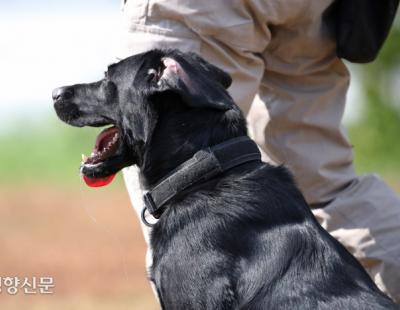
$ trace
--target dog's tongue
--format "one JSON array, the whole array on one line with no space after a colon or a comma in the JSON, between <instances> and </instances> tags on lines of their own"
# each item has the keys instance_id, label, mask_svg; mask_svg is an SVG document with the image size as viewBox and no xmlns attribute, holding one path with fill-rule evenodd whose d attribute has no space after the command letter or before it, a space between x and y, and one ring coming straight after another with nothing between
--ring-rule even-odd
<instances>
[{"instance_id":1,"label":"dog's tongue","mask_svg":"<svg viewBox=\"0 0 400 310\"><path fill-rule=\"evenodd\" d=\"M119 131L115 126L105 129L97 136L94 148L90 157L82 156L83 164L96 164L108 158L114 154L118 146ZM85 183L90 187L100 187L108 185L112 182L116 174L111 175L106 177L96 178L87 176L82 174L82 177Z\"/></svg>"},{"instance_id":2,"label":"dog's tongue","mask_svg":"<svg viewBox=\"0 0 400 310\"><path fill-rule=\"evenodd\" d=\"M91 178L84 175L82 175L84 182L90 187L100 187L105 186L111 183L113 180L116 174L114 174L109 176L101 178Z\"/></svg>"}]
</instances>

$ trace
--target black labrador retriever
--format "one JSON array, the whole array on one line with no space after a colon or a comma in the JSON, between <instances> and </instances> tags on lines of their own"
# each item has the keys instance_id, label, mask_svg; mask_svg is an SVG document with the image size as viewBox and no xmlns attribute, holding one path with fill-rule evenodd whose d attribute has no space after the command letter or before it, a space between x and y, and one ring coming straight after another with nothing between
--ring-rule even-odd
<instances>
[{"instance_id":1,"label":"black labrador retriever","mask_svg":"<svg viewBox=\"0 0 400 310\"><path fill-rule=\"evenodd\" d=\"M153 50L127 58L110 66L101 81L58 88L53 92L54 106L60 119L73 126L112 126L101 133L97 139L92 155L84 159L80 172L90 180L107 178L126 166L135 165L140 166L142 186L149 191L145 198L146 206L145 210L159 219L151 231L151 244L153 260L150 276L156 287L163 309L330 309L397 309L396 305L379 290L356 259L318 224L287 169L263 163L253 142L247 138L245 119L225 89L231 85L231 76L192 53L185 53L175 50Z\"/></svg>"}]
</instances>

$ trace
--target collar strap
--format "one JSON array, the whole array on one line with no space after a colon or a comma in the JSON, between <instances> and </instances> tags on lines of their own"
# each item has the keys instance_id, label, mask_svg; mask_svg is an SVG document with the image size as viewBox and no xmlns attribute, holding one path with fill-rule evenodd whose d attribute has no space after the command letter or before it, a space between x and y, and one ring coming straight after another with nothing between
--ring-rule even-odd
<instances>
[{"instance_id":1,"label":"collar strap","mask_svg":"<svg viewBox=\"0 0 400 310\"><path fill-rule=\"evenodd\" d=\"M247 162L261 160L261 154L255 142L246 136L231 139L222 143L196 152L193 157L181 164L166 177L144 195L144 201L145 205L142 214L142 219L146 225L148 224L144 216L146 209L154 217L158 219L161 215L163 206L179 193L195 184L212 178L232 168Z\"/></svg>"}]
</instances>

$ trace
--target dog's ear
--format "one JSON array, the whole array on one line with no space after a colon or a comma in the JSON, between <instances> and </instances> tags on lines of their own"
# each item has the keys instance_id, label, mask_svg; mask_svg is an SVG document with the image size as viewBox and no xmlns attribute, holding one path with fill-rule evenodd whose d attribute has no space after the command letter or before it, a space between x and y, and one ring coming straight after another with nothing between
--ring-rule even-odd
<instances>
[{"instance_id":1,"label":"dog's ear","mask_svg":"<svg viewBox=\"0 0 400 310\"><path fill-rule=\"evenodd\" d=\"M230 110L234 104L232 99L225 88L229 87L232 81L230 76L222 70L208 63L195 54L177 54L170 57L164 57L162 60L164 68L158 84L161 91L174 91L180 95L185 103L192 107L199 108L210 108L222 110Z\"/></svg>"},{"instance_id":2,"label":"dog's ear","mask_svg":"<svg viewBox=\"0 0 400 310\"><path fill-rule=\"evenodd\" d=\"M203 70L205 70L209 77L217 81L218 82L226 89L230 87L232 83L232 79L231 77L228 73L221 69L213 65L206 61L201 57L194 53L188 53L189 57L200 64Z\"/></svg>"}]
</instances>

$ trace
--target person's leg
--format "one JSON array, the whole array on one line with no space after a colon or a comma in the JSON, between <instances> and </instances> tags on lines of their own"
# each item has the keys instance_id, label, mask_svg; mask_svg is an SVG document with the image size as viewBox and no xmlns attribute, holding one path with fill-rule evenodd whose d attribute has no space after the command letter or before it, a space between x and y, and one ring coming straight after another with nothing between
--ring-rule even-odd
<instances>
[{"instance_id":1,"label":"person's leg","mask_svg":"<svg viewBox=\"0 0 400 310\"><path fill-rule=\"evenodd\" d=\"M377 175L366 175L359 177L354 177L350 185L338 192L337 197L324 208L313 210L315 215L322 225L326 229L338 240L348 248L360 261L380 288L391 296L396 301L400 303L400 201L398 197Z\"/></svg>"},{"instance_id":2,"label":"person's leg","mask_svg":"<svg viewBox=\"0 0 400 310\"><path fill-rule=\"evenodd\" d=\"M336 56L334 42L325 30L322 20L323 13L332 0L313 1L311 7L290 26L275 26L271 41L263 54L266 69L261 85L261 97L268 109L270 120L267 124L261 124L255 130L256 139L265 141L265 151L275 162L284 164L290 168L313 211L324 227L356 256L366 268L379 286L394 298L400 301L400 208L400 200L390 188L378 178L372 175L357 178L353 166L352 147L341 124L349 81L349 74L343 63Z\"/></svg>"}]
</instances>

